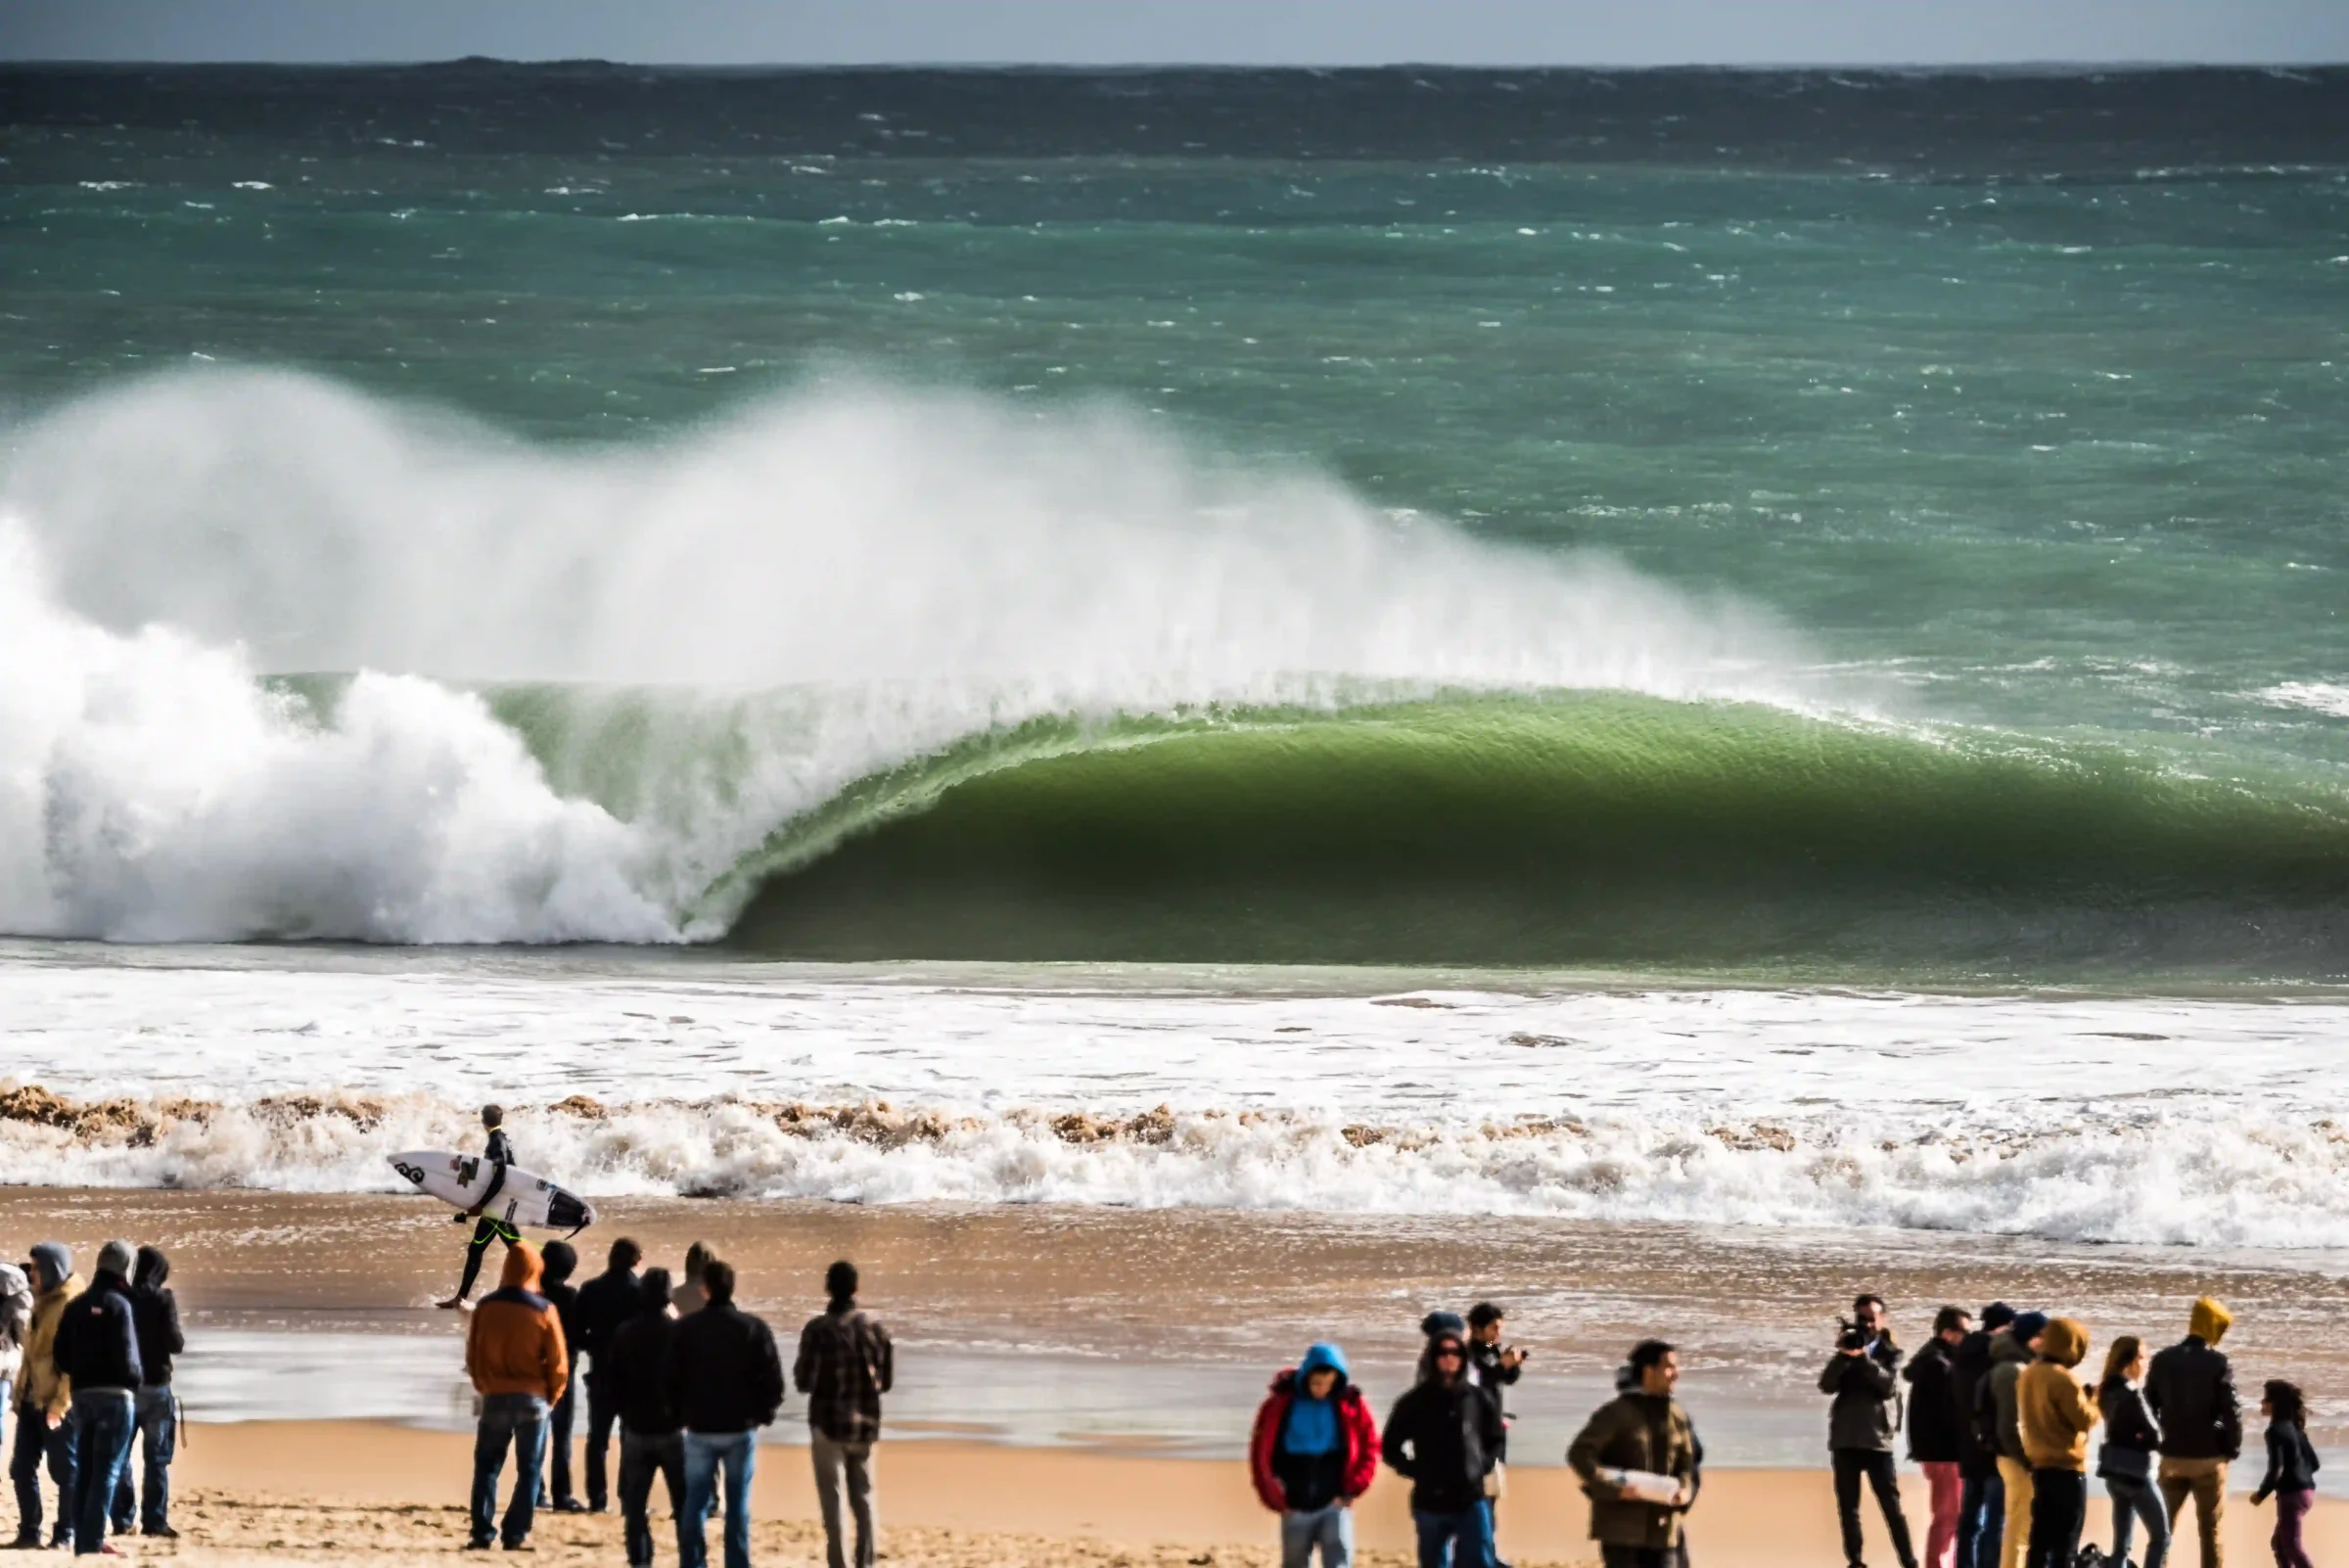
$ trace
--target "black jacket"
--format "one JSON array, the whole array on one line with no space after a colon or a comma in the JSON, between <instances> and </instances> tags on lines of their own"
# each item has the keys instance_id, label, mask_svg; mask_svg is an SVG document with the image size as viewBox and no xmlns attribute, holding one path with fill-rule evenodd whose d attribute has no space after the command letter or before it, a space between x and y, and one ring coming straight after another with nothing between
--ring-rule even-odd
<instances>
[{"instance_id":1,"label":"black jacket","mask_svg":"<svg viewBox=\"0 0 2349 1568\"><path fill-rule=\"evenodd\" d=\"M1904 1355L1885 1338L1879 1338L1865 1354L1851 1356L1838 1354L1831 1358L1819 1379L1819 1392L1831 1395L1829 1449L1892 1453L1902 1414L1897 1376Z\"/></svg>"},{"instance_id":2,"label":"black jacket","mask_svg":"<svg viewBox=\"0 0 2349 1568\"><path fill-rule=\"evenodd\" d=\"M1486 1482L1505 1436L1497 1395L1463 1379L1449 1385L1433 1379L1416 1384L1395 1403L1386 1426L1381 1451L1387 1466L1413 1482L1410 1505L1415 1512L1457 1513L1482 1503Z\"/></svg>"},{"instance_id":3,"label":"black jacket","mask_svg":"<svg viewBox=\"0 0 2349 1568\"><path fill-rule=\"evenodd\" d=\"M2240 1406L2227 1357L2197 1337L2191 1337L2153 1356L2144 1384L2144 1399L2161 1427L2161 1453L2170 1457L2234 1459L2240 1454L2242 1436Z\"/></svg>"},{"instance_id":4,"label":"black jacket","mask_svg":"<svg viewBox=\"0 0 2349 1568\"><path fill-rule=\"evenodd\" d=\"M186 1349L175 1298L166 1284L170 1264L159 1248L141 1246L130 1297L145 1387L167 1386L171 1380L174 1357Z\"/></svg>"},{"instance_id":5,"label":"black jacket","mask_svg":"<svg viewBox=\"0 0 2349 1568\"><path fill-rule=\"evenodd\" d=\"M2103 1445L2150 1453L2158 1451L2161 1435L2141 1390L2117 1374L2098 1385L2096 1398L2104 1423Z\"/></svg>"},{"instance_id":6,"label":"black jacket","mask_svg":"<svg viewBox=\"0 0 2349 1568\"><path fill-rule=\"evenodd\" d=\"M669 1369L678 1322L662 1312L642 1311L613 1331L597 1359L598 1392L611 1402L625 1429L643 1436L666 1436L675 1433L681 1425L669 1388Z\"/></svg>"},{"instance_id":7,"label":"black jacket","mask_svg":"<svg viewBox=\"0 0 2349 1568\"><path fill-rule=\"evenodd\" d=\"M2256 1503L2263 1502L2270 1495L2280 1492L2307 1492L2315 1490L2315 1478L2320 1462L2302 1427L2298 1424L2276 1420L2267 1429L2268 1469L2252 1499Z\"/></svg>"},{"instance_id":8,"label":"black jacket","mask_svg":"<svg viewBox=\"0 0 2349 1568\"><path fill-rule=\"evenodd\" d=\"M610 1268L581 1285L576 1292L576 1335L573 1338L571 1325L567 1324L567 1343L575 1352L594 1359L598 1367L614 1335L640 1313L643 1305L640 1281L633 1269Z\"/></svg>"},{"instance_id":9,"label":"black jacket","mask_svg":"<svg viewBox=\"0 0 2349 1568\"><path fill-rule=\"evenodd\" d=\"M671 1402L689 1432L717 1435L737 1434L769 1424L781 1407L785 1391L784 1375L774 1337L765 1323L726 1302L714 1302L678 1322L672 1343L668 1381Z\"/></svg>"},{"instance_id":10,"label":"black jacket","mask_svg":"<svg viewBox=\"0 0 2349 1568\"><path fill-rule=\"evenodd\" d=\"M1966 1335L1952 1356L1952 1387L1959 1416L1965 1427L1959 1457L1962 1473L1972 1476L1996 1475L1996 1450L1983 1447L1974 1431L1970 1414L1979 1408L1982 1388L1991 1366L1991 1331L1977 1328Z\"/></svg>"},{"instance_id":11,"label":"black jacket","mask_svg":"<svg viewBox=\"0 0 2349 1568\"><path fill-rule=\"evenodd\" d=\"M1917 1462L1958 1462L1971 1446L1967 1407L1959 1402L1954 1348L1937 1335L1927 1342L1900 1374L1910 1387L1908 1425L1910 1456Z\"/></svg>"},{"instance_id":12,"label":"black jacket","mask_svg":"<svg viewBox=\"0 0 2349 1568\"><path fill-rule=\"evenodd\" d=\"M75 1392L105 1389L135 1391L144 1382L133 1307L127 1286L118 1274L98 1272L88 1290L69 1303L58 1325L53 1354L58 1369L69 1379Z\"/></svg>"}]
</instances>

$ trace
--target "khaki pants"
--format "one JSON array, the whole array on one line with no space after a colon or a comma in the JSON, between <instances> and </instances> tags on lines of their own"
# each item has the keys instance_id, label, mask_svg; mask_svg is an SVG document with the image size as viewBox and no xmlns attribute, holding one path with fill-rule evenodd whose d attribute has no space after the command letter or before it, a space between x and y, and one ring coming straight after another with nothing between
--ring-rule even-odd
<instances>
[{"instance_id":1,"label":"khaki pants","mask_svg":"<svg viewBox=\"0 0 2349 1568\"><path fill-rule=\"evenodd\" d=\"M873 1568L878 1553L874 1512L871 1442L840 1442L810 1428L810 1449L820 1511L825 1531L827 1568ZM846 1548L842 1503L845 1480L847 1505L854 1523L854 1544L852 1559Z\"/></svg>"},{"instance_id":2,"label":"khaki pants","mask_svg":"<svg viewBox=\"0 0 2349 1568\"><path fill-rule=\"evenodd\" d=\"M2034 1488L2032 1470L2023 1462L2002 1454L1997 1461L2004 1492L2004 1520L2001 1545L2001 1568L2018 1568L2029 1540Z\"/></svg>"},{"instance_id":3,"label":"khaki pants","mask_svg":"<svg viewBox=\"0 0 2349 1568\"><path fill-rule=\"evenodd\" d=\"M2158 1485L2173 1525L2173 1537L2188 1497L2195 1502L2202 1568L2223 1568L2224 1554L2220 1532L2225 1507L2227 1460L2163 1457L2159 1462Z\"/></svg>"}]
</instances>

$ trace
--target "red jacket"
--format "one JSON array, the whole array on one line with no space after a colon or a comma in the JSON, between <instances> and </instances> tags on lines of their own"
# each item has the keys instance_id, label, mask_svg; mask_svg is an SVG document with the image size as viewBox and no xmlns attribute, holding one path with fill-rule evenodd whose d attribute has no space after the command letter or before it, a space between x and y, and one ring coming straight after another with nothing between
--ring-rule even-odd
<instances>
[{"instance_id":1,"label":"red jacket","mask_svg":"<svg viewBox=\"0 0 2349 1568\"><path fill-rule=\"evenodd\" d=\"M1269 1395L1259 1408L1250 1447L1251 1476L1260 1499L1274 1512L1287 1512L1285 1494L1273 1466L1274 1452L1295 1396L1295 1373L1293 1369L1282 1371L1272 1382ZM1379 1440L1375 1420L1359 1388L1348 1383L1336 1397L1345 1453L1342 1492L1348 1499L1359 1499L1368 1490L1376 1476L1379 1459Z\"/></svg>"}]
</instances>

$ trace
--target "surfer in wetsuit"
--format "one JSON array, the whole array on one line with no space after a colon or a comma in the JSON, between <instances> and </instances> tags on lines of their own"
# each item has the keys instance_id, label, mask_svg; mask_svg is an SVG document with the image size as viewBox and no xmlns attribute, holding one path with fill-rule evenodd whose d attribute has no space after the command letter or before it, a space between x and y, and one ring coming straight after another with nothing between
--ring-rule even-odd
<instances>
[{"instance_id":1,"label":"surfer in wetsuit","mask_svg":"<svg viewBox=\"0 0 2349 1568\"><path fill-rule=\"evenodd\" d=\"M488 1244L493 1240L501 1240L509 1251L522 1239L517 1229L484 1212L504 1187L508 1168L517 1162L510 1143L502 1129L503 1109L495 1104L484 1106L480 1116L488 1134L484 1157L493 1166L489 1184L478 1202L453 1217L455 1222L475 1222L459 1288L454 1296L438 1304L443 1309L458 1309L465 1303L477 1281Z\"/></svg>"}]
</instances>

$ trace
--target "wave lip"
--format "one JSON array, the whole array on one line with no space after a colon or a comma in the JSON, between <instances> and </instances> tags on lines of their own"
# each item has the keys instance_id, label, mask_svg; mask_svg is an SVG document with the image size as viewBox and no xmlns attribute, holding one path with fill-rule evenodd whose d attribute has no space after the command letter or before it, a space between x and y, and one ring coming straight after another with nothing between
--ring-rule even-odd
<instances>
[{"instance_id":1,"label":"wave lip","mask_svg":"<svg viewBox=\"0 0 2349 1568\"><path fill-rule=\"evenodd\" d=\"M1617 1115L1368 1125L1292 1112L971 1110L720 1099L603 1105L576 1098L517 1113L515 1126L537 1165L597 1197L652 1195L875 1203L1031 1202L1410 1215L1496 1215L1789 1226L1890 1226L2083 1241L2299 1250L2349 1246L2349 1130L2335 1124L2144 1115L2098 1124L1971 1134L1851 1114L1765 1120ZM0 1090L0 1143L18 1179L45 1184L387 1191L386 1153L415 1142L445 1145L468 1134L469 1110L420 1096L283 1095L249 1101L70 1101L23 1085Z\"/></svg>"}]
</instances>

